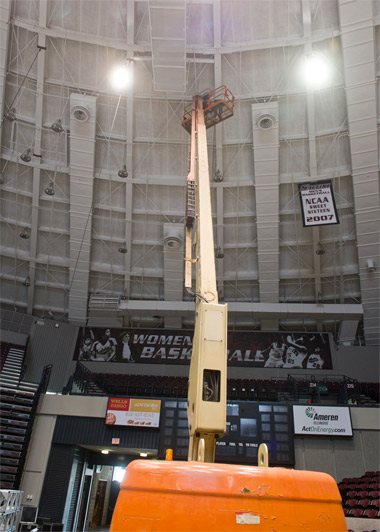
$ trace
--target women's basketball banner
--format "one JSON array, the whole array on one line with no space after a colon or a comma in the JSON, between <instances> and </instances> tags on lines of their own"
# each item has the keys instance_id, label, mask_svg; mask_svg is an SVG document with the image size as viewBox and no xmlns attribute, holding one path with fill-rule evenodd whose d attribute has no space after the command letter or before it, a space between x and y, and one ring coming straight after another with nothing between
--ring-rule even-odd
<instances>
[{"instance_id":1,"label":"women's basketball banner","mask_svg":"<svg viewBox=\"0 0 380 532\"><path fill-rule=\"evenodd\" d=\"M303 226L314 226L335 224L339 224L338 216L333 193L331 181L321 181L319 182L298 184L303 218Z\"/></svg>"},{"instance_id":2,"label":"women's basketball banner","mask_svg":"<svg viewBox=\"0 0 380 532\"><path fill-rule=\"evenodd\" d=\"M75 355L76 360L92 362L113 362L186 365L190 364L193 340L193 330L139 329L113 329L83 328L79 335ZM332 364L329 337L327 333L299 333L244 331L229 331L227 338L227 356L228 366L297 369L332 369Z\"/></svg>"},{"instance_id":3,"label":"women's basketball banner","mask_svg":"<svg viewBox=\"0 0 380 532\"><path fill-rule=\"evenodd\" d=\"M159 427L161 400L139 399L123 398L111 397L108 401L105 423L107 425L137 426L142 427L155 428Z\"/></svg>"}]
</instances>

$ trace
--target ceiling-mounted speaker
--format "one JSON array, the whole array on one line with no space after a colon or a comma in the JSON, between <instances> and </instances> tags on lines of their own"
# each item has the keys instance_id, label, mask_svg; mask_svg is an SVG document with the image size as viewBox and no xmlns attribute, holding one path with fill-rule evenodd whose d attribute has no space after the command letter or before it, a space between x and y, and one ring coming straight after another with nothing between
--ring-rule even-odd
<instances>
[{"instance_id":1,"label":"ceiling-mounted speaker","mask_svg":"<svg viewBox=\"0 0 380 532\"><path fill-rule=\"evenodd\" d=\"M71 110L71 118L72 118L79 122L86 122L89 120L90 116L90 110L86 103L81 102L74 105Z\"/></svg>"},{"instance_id":2,"label":"ceiling-mounted speaker","mask_svg":"<svg viewBox=\"0 0 380 532\"><path fill-rule=\"evenodd\" d=\"M274 115L268 112L262 112L257 118L256 123L259 128L263 130L267 130L272 128L275 124L276 123L276 119Z\"/></svg>"},{"instance_id":3,"label":"ceiling-mounted speaker","mask_svg":"<svg viewBox=\"0 0 380 532\"><path fill-rule=\"evenodd\" d=\"M163 240L165 248L168 250L177 250L182 246L183 242L183 236L180 231L177 224L173 224L171 227L169 223L164 229L165 233Z\"/></svg>"}]
</instances>

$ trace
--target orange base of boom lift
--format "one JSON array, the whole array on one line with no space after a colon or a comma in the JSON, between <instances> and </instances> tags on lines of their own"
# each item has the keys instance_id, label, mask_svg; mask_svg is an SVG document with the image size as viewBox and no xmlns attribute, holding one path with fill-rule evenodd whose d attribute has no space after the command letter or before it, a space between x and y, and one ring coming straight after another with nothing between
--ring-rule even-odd
<instances>
[{"instance_id":1,"label":"orange base of boom lift","mask_svg":"<svg viewBox=\"0 0 380 532\"><path fill-rule=\"evenodd\" d=\"M334 480L328 474L279 468L257 467L193 462L135 460L127 468L113 516L110 532L245 532L347 532L339 491Z\"/></svg>"}]
</instances>

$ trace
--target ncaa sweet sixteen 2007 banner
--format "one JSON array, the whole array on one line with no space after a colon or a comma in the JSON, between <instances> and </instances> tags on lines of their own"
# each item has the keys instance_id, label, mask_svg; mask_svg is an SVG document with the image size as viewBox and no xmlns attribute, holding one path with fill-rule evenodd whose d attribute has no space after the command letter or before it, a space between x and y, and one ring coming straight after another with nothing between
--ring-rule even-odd
<instances>
[{"instance_id":1,"label":"ncaa sweet sixteen 2007 banner","mask_svg":"<svg viewBox=\"0 0 380 532\"><path fill-rule=\"evenodd\" d=\"M111 362L188 365L191 358L193 335L193 330L140 329L82 328L79 334L74 359L82 361ZM277 332L241 331L229 331L228 335L227 358L229 366L275 368L296 369L332 369L332 365L329 335L325 333L299 333Z\"/></svg>"}]
</instances>

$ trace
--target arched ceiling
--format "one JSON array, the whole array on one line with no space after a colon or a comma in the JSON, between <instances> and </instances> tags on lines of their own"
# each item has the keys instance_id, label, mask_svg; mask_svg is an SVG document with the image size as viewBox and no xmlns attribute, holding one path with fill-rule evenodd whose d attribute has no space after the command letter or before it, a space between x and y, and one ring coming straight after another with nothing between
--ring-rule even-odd
<instances>
[{"instance_id":1,"label":"arched ceiling","mask_svg":"<svg viewBox=\"0 0 380 532\"><path fill-rule=\"evenodd\" d=\"M379 56L379 2L364 0L148 0L1 0L0 22L1 174L1 307L84 325L192 327L195 306L183 286L183 245L173 251L164 241L172 231L183 237L189 134L180 126L184 109L195 93L225 84L235 96L235 116L207 131L210 174L219 297L229 304L230 327L330 331L341 341L353 342L359 334L367 344L379 344ZM297 184L332 179L340 224L304 228ZM298 71L303 59L317 51L332 63L331 79L316 90L307 88ZM132 65L134 85L121 94L110 87L109 72L120 61ZM270 111L276 120L270 139L256 126L257 114ZM72 111L79 105L89 121L78 122ZM63 130L51 130L58 119ZM118 176L125 165L127 176Z\"/></svg>"}]
</instances>

